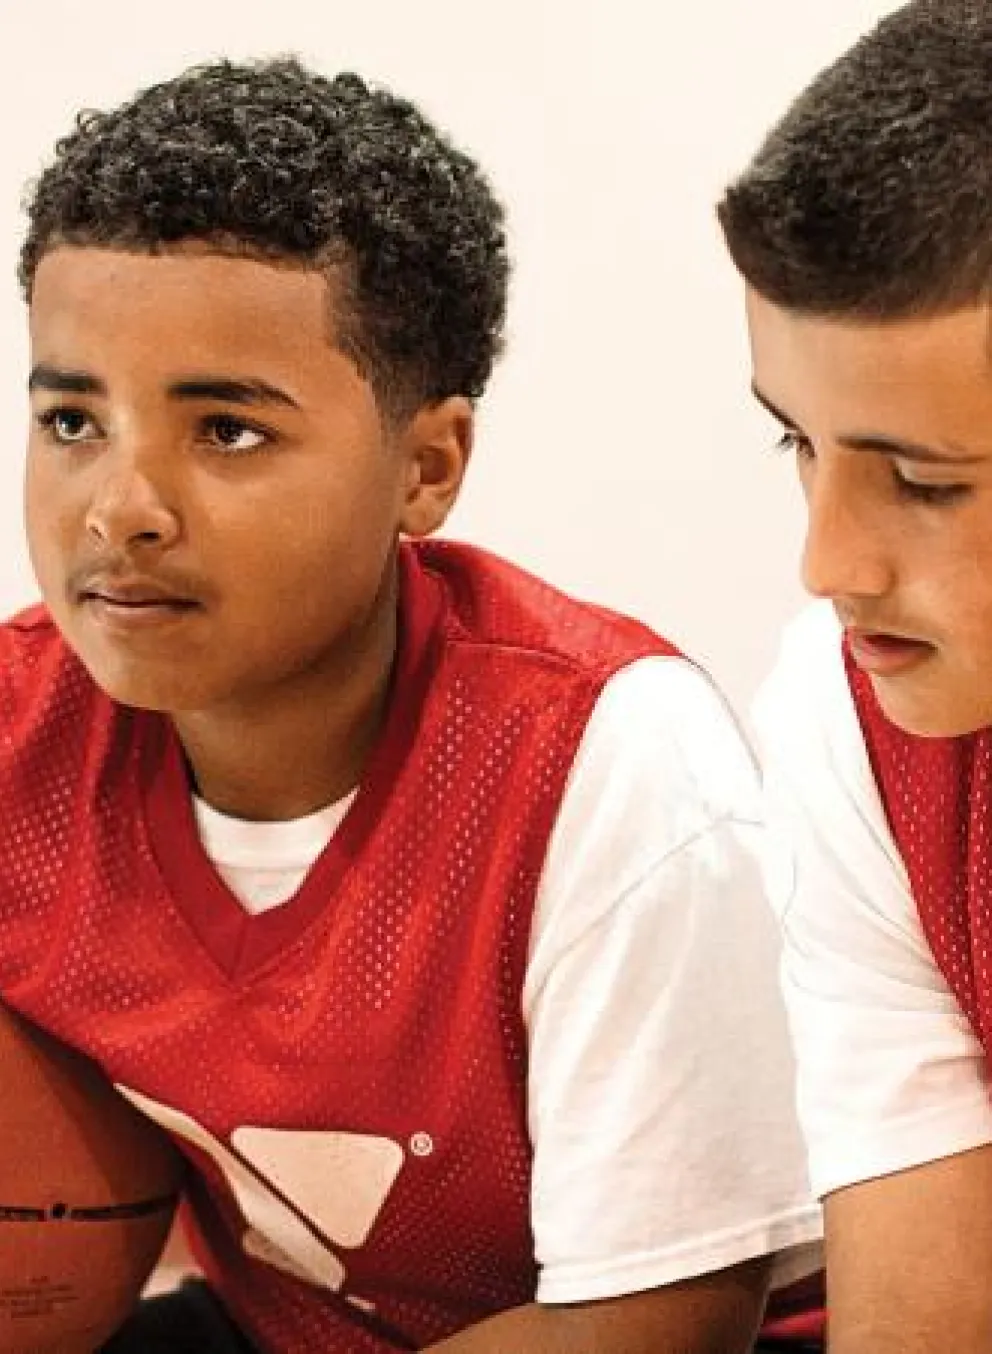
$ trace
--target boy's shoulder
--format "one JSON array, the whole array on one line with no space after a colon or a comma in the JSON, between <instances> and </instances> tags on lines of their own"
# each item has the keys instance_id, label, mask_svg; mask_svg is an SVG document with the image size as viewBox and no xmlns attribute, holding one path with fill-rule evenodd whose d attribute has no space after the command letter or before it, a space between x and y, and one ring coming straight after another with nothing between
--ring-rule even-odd
<instances>
[{"instance_id":1,"label":"boy's shoulder","mask_svg":"<svg viewBox=\"0 0 992 1354\"><path fill-rule=\"evenodd\" d=\"M477 647L504 654L512 653L540 664L601 676L640 657L679 654L675 647L644 623L605 607L579 600L519 566L481 548L449 540L429 540L410 547L417 567L440 585L443 598L443 627L448 644Z\"/></svg>"},{"instance_id":2,"label":"boy's shoulder","mask_svg":"<svg viewBox=\"0 0 992 1354\"><path fill-rule=\"evenodd\" d=\"M44 662L73 662L72 655L56 626L48 609L42 604L34 604L16 612L0 623L0 679L5 687L12 688Z\"/></svg>"},{"instance_id":3,"label":"boy's shoulder","mask_svg":"<svg viewBox=\"0 0 992 1354\"><path fill-rule=\"evenodd\" d=\"M51 615L46 606L38 602L28 606L12 614L0 624L0 643L37 642L43 643L48 638L56 637L58 633Z\"/></svg>"},{"instance_id":4,"label":"boy's shoulder","mask_svg":"<svg viewBox=\"0 0 992 1354\"><path fill-rule=\"evenodd\" d=\"M98 696L98 691L79 659L67 645L46 607L39 604L21 610L0 623L0 719L9 734L12 722L23 712L32 711L36 719L61 713L72 718L87 704Z\"/></svg>"}]
</instances>

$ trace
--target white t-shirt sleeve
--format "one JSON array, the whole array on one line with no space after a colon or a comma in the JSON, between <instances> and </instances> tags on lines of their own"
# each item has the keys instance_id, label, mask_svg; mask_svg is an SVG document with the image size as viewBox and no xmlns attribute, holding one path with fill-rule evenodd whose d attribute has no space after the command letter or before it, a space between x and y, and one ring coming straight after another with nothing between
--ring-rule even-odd
<instances>
[{"instance_id":1,"label":"white t-shirt sleeve","mask_svg":"<svg viewBox=\"0 0 992 1354\"><path fill-rule=\"evenodd\" d=\"M800 1116L809 1147L812 1182L818 1194L951 1155L992 1141L992 1106L982 1050L932 956L919 921L908 879L877 791L843 665L839 628L830 608L819 603L808 609L787 632L779 661L760 694L754 710L772 840L781 855L770 892L784 927L783 984L798 1059Z\"/></svg>"},{"instance_id":2,"label":"white t-shirt sleeve","mask_svg":"<svg viewBox=\"0 0 992 1354\"><path fill-rule=\"evenodd\" d=\"M550 1303L588 1301L663 1285L729 1266L757 1255L783 1251L780 1283L816 1267L821 1223L810 1189L794 1109L794 1072L777 980L778 930L763 893L758 857L761 831L755 769L731 716L707 679L682 659L658 658L638 662L608 683L587 728L558 817L539 892L523 1003L530 1039L529 1110L533 1146L532 1216L540 1273L538 1300Z\"/></svg>"}]
</instances>

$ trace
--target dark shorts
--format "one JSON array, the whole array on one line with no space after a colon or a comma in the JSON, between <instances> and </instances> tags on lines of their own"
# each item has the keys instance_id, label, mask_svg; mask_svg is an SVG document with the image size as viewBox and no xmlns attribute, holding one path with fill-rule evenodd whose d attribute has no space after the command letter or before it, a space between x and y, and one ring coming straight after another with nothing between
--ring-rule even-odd
<instances>
[{"instance_id":1,"label":"dark shorts","mask_svg":"<svg viewBox=\"0 0 992 1354\"><path fill-rule=\"evenodd\" d=\"M220 1302L202 1280L189 1279L176 1290L143 1301L125 1324L98 1354L260 1354L235 1325Z\"/></svg>"},{"instance_id":2,"label":"dark shorts","mask_svg":"<svg viewBox=\"0 0 992 1354\"><path fill-rule=\"evenodd\" d=\"M786 1340L772 1339L767 1341L759 1339L758 1343L754 1346L753 1354L825 1354L826 1347L821 1341L803 1340Z\"/></svg>"}]
</instances>

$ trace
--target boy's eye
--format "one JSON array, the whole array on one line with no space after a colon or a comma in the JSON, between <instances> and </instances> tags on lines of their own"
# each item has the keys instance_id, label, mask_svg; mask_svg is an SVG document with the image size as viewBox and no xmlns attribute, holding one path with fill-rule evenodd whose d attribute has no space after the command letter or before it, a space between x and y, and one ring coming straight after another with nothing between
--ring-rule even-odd
<instances>
[{"instance_id":1,"label":"boy's eye","mask_svg":"<svg viewBox=\"0 0 992 1354\"><path fill-rule=\"evenodd\" d=\"M269 435L262 430L234 416L221 415L210 418L205 427L208 435L223 451L233 453L254 451L265 444L270 440Z\"/></svg>"},{"instance_id":2,"label":"boy's eye","mask_svg":"<svg viewBox=\"0 0 992 1354\"><path fill-rule=\"evenodd\" d=\"M791 453L803 459L809 459L812 455L812 444L797 429L785 428L774 444L773 449L776 453Z\"/></svg>"},{"instance_id":3,"label":"boy's eye","mask_svg":"<svg viewBox=\"0 0 992 1354\"><path fill-rule=\"evenodd\" d=\"M904 497L915 502L936 506L947 505L966 497L971 491L971 485L956 483L947 484L927 483L910 479L893 467L893 473L899 493Z\"/></svg>"},{"instance_id":4,"label":"boy's eye","mask_svg":"<svg viewBox=\"0 0 992 1354\"><path fill-rule=\"evenodd\" d=\"M90 440L100 435L91 417L81 410L65 408L55 408L40 414L37 419L39 426L50 433L55 441L62 444L70 444Z\"/></svg>"}]
</instances>

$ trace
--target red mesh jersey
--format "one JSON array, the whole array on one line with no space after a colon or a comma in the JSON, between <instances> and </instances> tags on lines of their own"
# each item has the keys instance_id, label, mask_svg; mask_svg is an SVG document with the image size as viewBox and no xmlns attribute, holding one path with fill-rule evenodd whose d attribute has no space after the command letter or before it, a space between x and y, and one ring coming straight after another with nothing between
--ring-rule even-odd
<instances>
[{"instance_id":1,"label":"red mesh jersey","mask_svg":"<svg viewBox=\"0 0 992 1354\"><path fill-rule=\"evenodd\" d=\"M875 697L868 677L845 655L849 681L876 780L894 838L905 865L924 932L937 964L987 1052L992 1052L992 756L992 729L954 738L919 738L903 731L885 717Z\"/></svg>"},{"instance_id":2,"label":"red mesh jersey","mask_svg":"<svg viewBox=\"0 0 992 1354\"><path fill-rule=\"evenodd\" d=\"M671 649L636 623L576 602L482 551L431 543L401 551L400 647L390 709L355 802L296 896L275 910L252 919L227 890L199 847L179 747L162 717L116 706L94 686L41 609L0 628L0 990L13 1007L89 1054L177 1134L198 1171L189 1195L192 1227L206 1272L259 1347L284 1354L352 1354L420 1347L534 1295L536 1275L529 1221L530 1150L526 1127L526 1042L520 1011L532 907L550 833L577 745L603 685L623 664Z\"/></svg>"}]
</instances>

